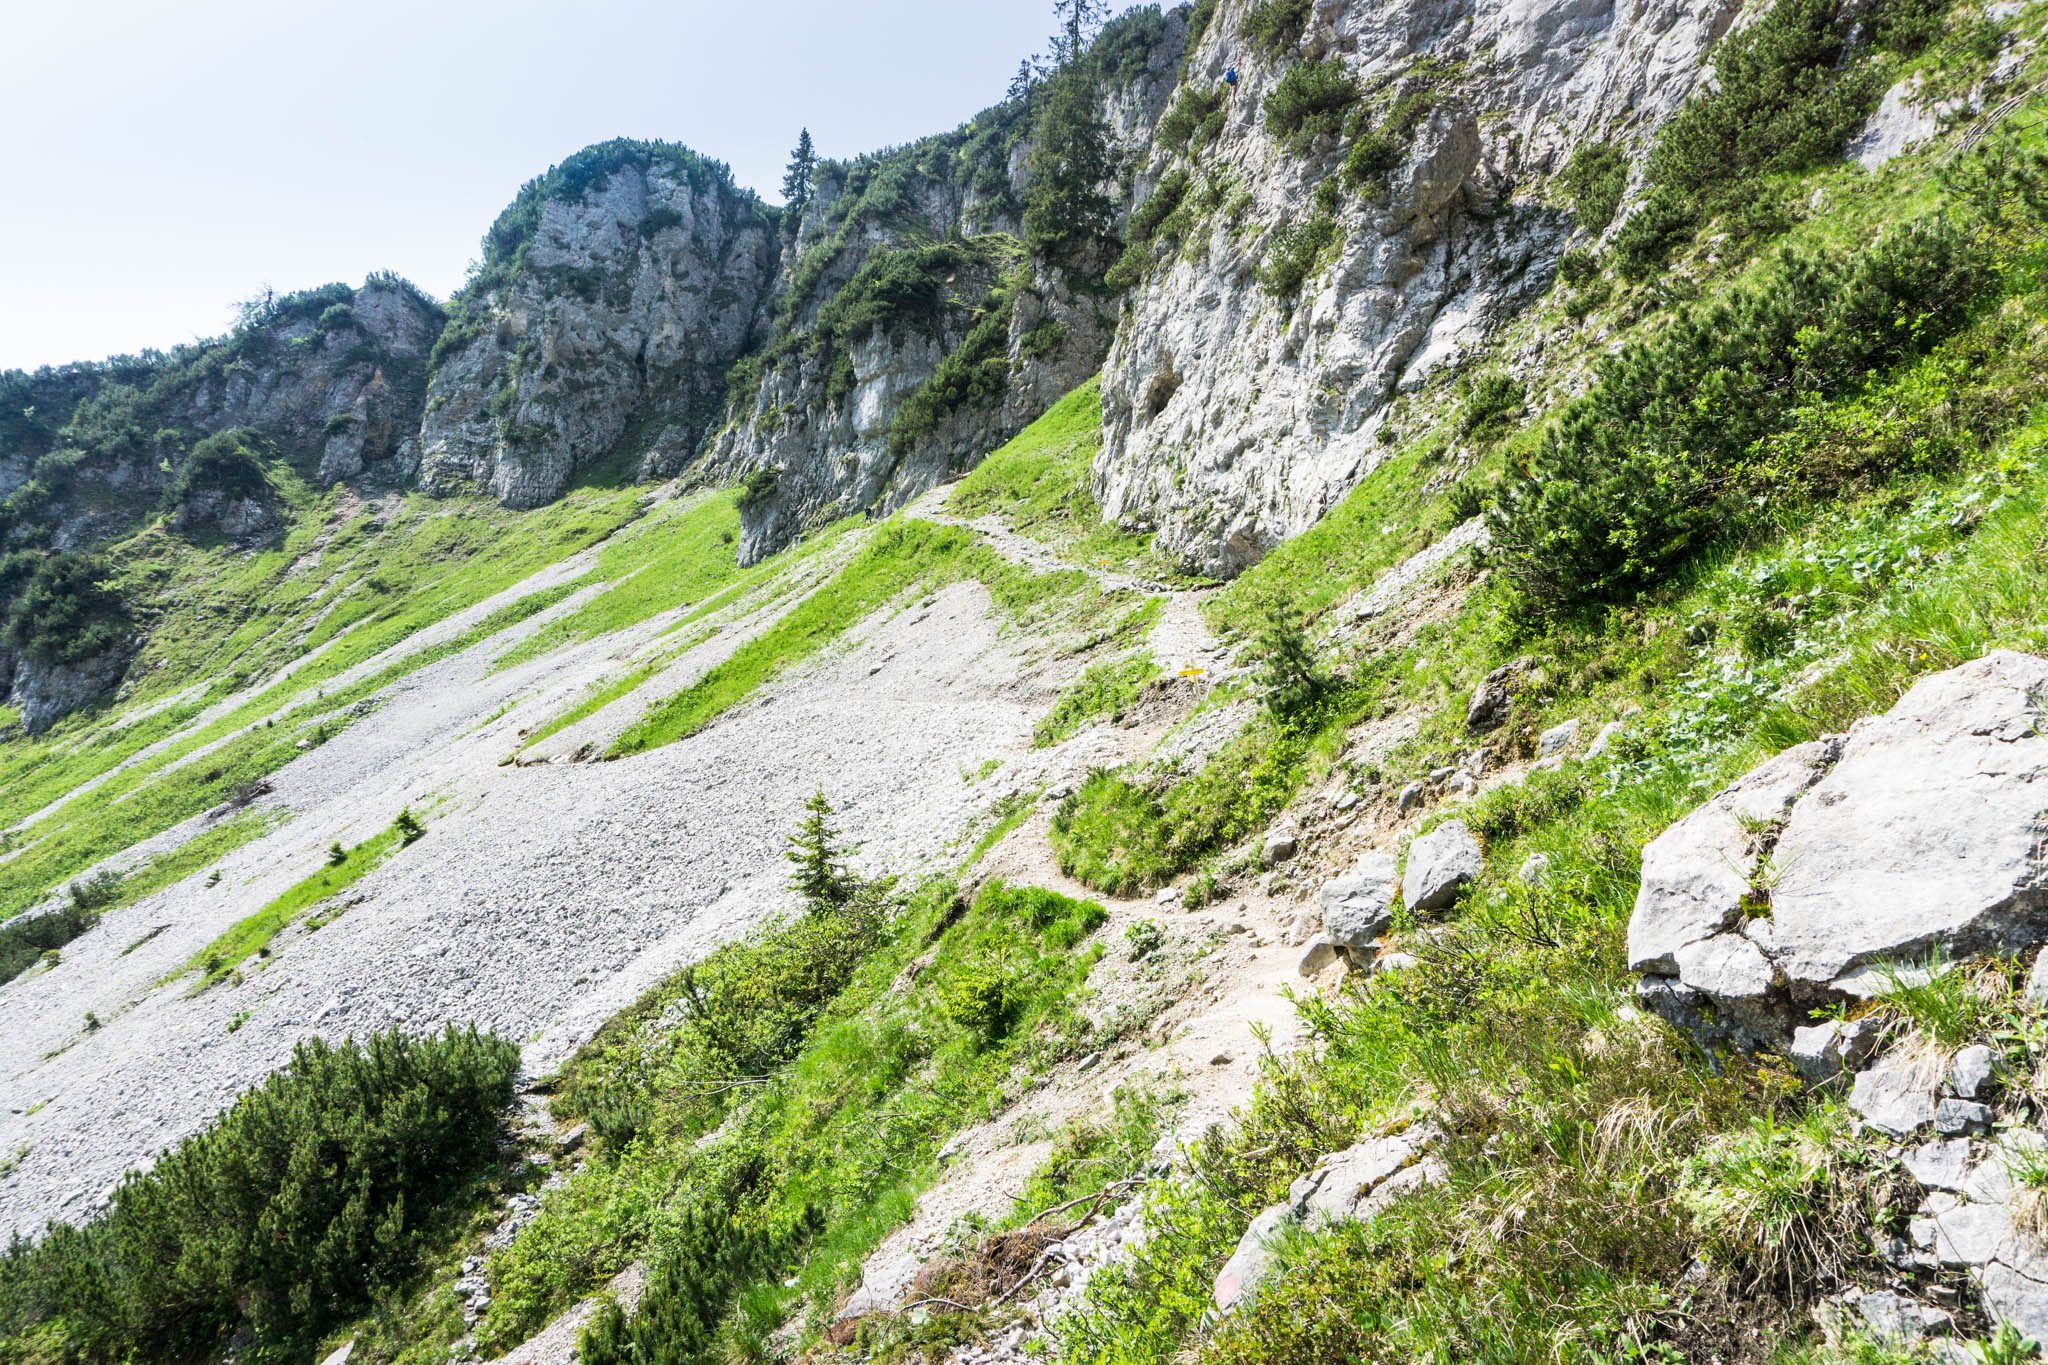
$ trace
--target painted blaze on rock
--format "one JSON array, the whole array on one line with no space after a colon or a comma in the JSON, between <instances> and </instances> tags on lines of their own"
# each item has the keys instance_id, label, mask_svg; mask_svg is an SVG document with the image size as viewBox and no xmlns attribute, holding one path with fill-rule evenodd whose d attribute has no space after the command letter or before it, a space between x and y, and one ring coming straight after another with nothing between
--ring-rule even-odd
<instances>
[{"instance_id":1,"label":"painted blaze on rock","mask_svg":"<svg viewBox=\"0 0 2048 1365\"><path fill-rule=\"evenodd\" d=\"M1744 1046L1780 1045L1813 1004L1872 994L1884 985L1884 967L1941 953L1950 958L2013 953L2048 939L2048 860L2044 860L2044 810L2048 810L2048 659L2000 651L1919 682L1887 715L1861 720L1848 734L1796 746L1763 764L1668 829L1647 847L1627 946L1646 1001L1685 1028Z\"/></svg>"}]
</instances>

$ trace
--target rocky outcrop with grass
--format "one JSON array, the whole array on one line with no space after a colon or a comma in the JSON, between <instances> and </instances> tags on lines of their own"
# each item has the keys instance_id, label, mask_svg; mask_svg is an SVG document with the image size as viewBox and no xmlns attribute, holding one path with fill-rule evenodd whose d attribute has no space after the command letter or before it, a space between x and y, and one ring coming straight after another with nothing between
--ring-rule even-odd
<instances>
[{"instance_id":1,"label":"rocky outcrop with grass","mask_svg":"<svg viewBox=\"0 0 2048 1365\"><path fill-rule=\"evenodd\" d=\"M609 462L627 479L649 466L687 464L707 432L723 394L727 372L754 341L776 266L776 217L752 193L736 187L726 166L671 144L618 141L585 149L527 185L486 234L481 269L453 303L450 326L437 343L419 445L422 486L439 493L474 487L513 507L535 507L559 497L577 477Z\"/></svg>"},{"instance_id":2,"label":"rocky outcrop with grass","mask_svg":"<svg viewBox=\"0 0 2048 1365\"><path fill-rule=\"evenodd\" d=\"M1070 81L1080 88L1105 179L1140 161L1178 76L1188 12L1137 10L1109 24L1090 50L1058 74L1039 78L952 132L849 162L824 162L784 251L768 343L734 370L731 410L707 457L715 476L748 481L740 558L752 563L827 520L867 510L891 511L978 462L1099 368L1120 318L1102 276L1115 257L1111 236L1126 207L1120 192L1099 186L1102 240L1050 244L1032 216L1047 171L1039 154Z\"/></svg>"},{"instance_id":3,"label":"rocky outcrop with grass","mask_svg":"<svg viewBox=\"0 0 2048 1365\"><path fill-rule=\"evenodd\" d=\"M1814 1007L1877 995L1900 969L1930 958L1957 960L2013 953L2048 939L2048 867L2042 860L2048 741L2041 732L2048 660L2002 651L1919 682L1891 711L1837 736L1795 746L1759 767L1658 837L1644 852L1642 884L1629 930L1629 965L1646 974L1641 993L1660 1013L1706 1036L1755 1045L1782 1042Z\"/></svg>"},{"instance_id":4,"label":"rocky outcrop with grass","mask_svg":"<svg viewBox=\"0 0 2048 1365\"><path fill-rule=\"evenodd\" d=\"M237 327L227 336L170 352L0 379L6 397L25 399L14 420L0 424L0 550L29 545L63 550L95 547L152 516L204 440L234 430L252 431L274 446L266 453L309 482L327 485L346 480L373 488L401 487L412 479L411 441L421 413L428 353L442 327L441 309L408 283L392 276L374 276L358 289L338 284L283 296L267 295L245 304Z\"/></svg>"}]
</instances>

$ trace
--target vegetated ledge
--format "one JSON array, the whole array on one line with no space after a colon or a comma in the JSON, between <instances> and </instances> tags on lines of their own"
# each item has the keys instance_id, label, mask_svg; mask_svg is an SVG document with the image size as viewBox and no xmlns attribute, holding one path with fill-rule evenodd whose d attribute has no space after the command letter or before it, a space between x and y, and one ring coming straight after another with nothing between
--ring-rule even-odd
<instances>
[{"instance_id":1,"label":"vegetated ledge","mask_svg":"<svg viewBox=\"0 0 2048 1365\"><path fill-rule=\"evenodd\" d=\"M187 995L196 995L225 980L241 978L241 965L252 957L268 957L275 937L313 908L341 894L424 834L424 825L407 810L391 826L354 848L344 848L338 841L332 846L327 864L221 934L165 980L198 973ZM309 923L309 929L316 929L334 917L330 915Z\"/></svg>"},{"instance_id":2,"label":"vegetated ledge","mask_svg":"<svg viewBox=\"0 0 2048 1365\"><path fill-rule=\"evenodd\" d=\"M689 687L653 707L614 742L606 757L619 759L689 737L772 680L820 651L848 630L914 588L928 591L970 577L987 587L997 607L1016 616L1060 606L1087 615L1105 613L1123 602L1123 594L1102 591L1087 572L1078 569L1039 573L1017 566L981 543L972 531L900 514L875 528L868 542L843 568L761 635L745 644Z\"/></svg>"}]
</instances>

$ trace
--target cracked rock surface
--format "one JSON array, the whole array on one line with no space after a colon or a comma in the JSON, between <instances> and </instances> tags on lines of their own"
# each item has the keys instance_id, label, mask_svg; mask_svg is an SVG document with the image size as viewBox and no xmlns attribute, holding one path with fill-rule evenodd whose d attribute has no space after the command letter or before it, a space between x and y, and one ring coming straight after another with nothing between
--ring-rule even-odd
<instances>
[{"instance_id":1,"label":"cracked rock surface","mask_svg":"<svg viewBox=\"0 0 2048 1365\"><path fill-rule=\"evenodd\" d=\"M1888 971L1937 953L1951 960L2016 952L2048 937L2048 866L2040 856L2048 794L2048 739L2041 732L2048 660L1999 651L1919 682L1888 714L1859 722L1848 734L1799 745L1766 762L1668 829L1645 849L1641 887L1628 932L1630 966L1644 974L1644 999L1679 1025L1746 1046L1781 1046L1814 1004L1867 997L1884 987Z\"/></svg>"}]
</instances>

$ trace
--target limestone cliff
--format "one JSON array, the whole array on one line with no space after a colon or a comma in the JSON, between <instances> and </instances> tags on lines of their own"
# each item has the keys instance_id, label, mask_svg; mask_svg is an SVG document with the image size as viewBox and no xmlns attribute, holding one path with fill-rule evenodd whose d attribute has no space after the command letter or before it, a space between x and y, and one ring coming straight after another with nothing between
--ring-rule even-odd
<instances>
[{"instance_id":1,"label":"limestone cliff","mask_svg":"<svg viewBox=\"0 0 2048 1365\"><path fill-rule=\"evenodd\" d=\"M1158 533L1162 546L1196 569L1227 577L1315 520L1401 438L1388 422L1389 401L1457 362L1548 286L1558 257L1578 230L1549 181L1578 149L1609 143L1636 152L1691 91L1707 50L1740 8L1731 0L1657 0L1633 7L1606 0L1399 0L1385 5L1329 0L1284 7L1223 0L1191 53L1185 80L1138 185L1174 198L1140 215L1154 227L1104 372L1105 444L1095 469L1095 490L1109 517Z\"/></svg>"},{"instance_id":2,"label":"limestone cliff","mask_svg":"<svg viewBox=\"0 0 2048 1365\"><path fill-rule=\"evenodd\" d=\"M490 230L481 271L456 300L448 332L438 344L419 441L422 486L439 493L475 486L510 506L533 507L558 497L578 474L608 460L673 469L695 454L723 397L726 373L753 341L776 264L776 217L751 194L736 188L726 167L669 144L613 142L584 150L526 187Z\"/></svg>"},{"instance_id":3,"label":"limestone cliff","mask_svg":"<svg viewBox=\"0 0 2048 1365\"><path fill-rule=\"evenodd\" d=\"M4 377L10 411L33 409L0 429L0 549L25 545L65 549L94 545L124 531L154 511L194 447L209 436L242 427L259 432L305 477L322 485L350 479L390 488L409 481L408 443L418 424L428 352L442 326L441 310L412 286L393 277L374 277L360 288L336 285L246 304L242 323L228 336L171 352Z\"/></svg>"},{"instance_id":4,"label":"limestone cliff","mask_svg":"<svg viewBox=\"0 0 2048 1365\"><path fill-rule=\"evenodd\" d=\"M1053 263L1024 246L1033 128L1047 88L1043 81L948 134L845 164L827 164L786 252L770 340L737 374L729 422L710 448L708 470L718 478L751 477L741 544L742 560L751 561L782 547L811 526L855 511L892 509L975 463L1098 368L1116 324L1113 296L1099 284L1105 261ZM1141 159L1177 77L1187 29L1187 7L1163 13L1148 6L1110 24L1084 59L1113 158L1129 167Z\"/></svg>"}]
</instances>

